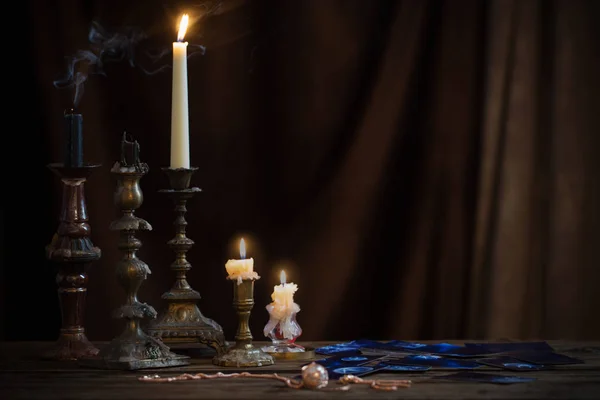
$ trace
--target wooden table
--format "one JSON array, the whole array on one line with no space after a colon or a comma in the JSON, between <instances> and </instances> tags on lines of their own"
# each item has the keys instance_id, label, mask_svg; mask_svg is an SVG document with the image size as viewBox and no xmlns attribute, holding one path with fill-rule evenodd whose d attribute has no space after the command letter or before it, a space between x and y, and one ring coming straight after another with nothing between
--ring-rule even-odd
<instances>
[{"instance_id":1,"label":"wooden table","mask_svg":"<svg viewBox=\"0 0 600 400\"><path fill-rule=\"evenodd\" d=\"M417 374L403 373L398 374L378 373L365 379L412 379L413 387L392 392L379 392L362 385L355 385L347 392L296 390L288 388L282 383L270 380L240 379L162 383L151 383L139 382L136 378L150 373L165 376L172 376L187 372L240 372L233 369L220 369L211 364L212 350L199 345L187 350L178 345L170 346L174 351L194 356L190 366L158 370L134 371L95 370L79 367L76 362L61 362L40 360L39 355L44 353L53 344L36 342L0 342L0 400L69 399L107 399L111 400L162 399L354 399L563 399L600 399L600 342L565 342L548 341L558 352L585 360L585 364L561 367L551 371L511 373L492 370L498 374L517 375L537 378L534 382L505 385L482 383L449 382L429 379L434 375L447 374L452 371L435 370ZM301 365L308 361L280 361L274 366L254 368L250 371L259 373L276 372L283 376L297 376ZM325 342L302 343L316 347L328 344ZM339 386L333 381L330 386Z\"/></svg>"}]
</instances>

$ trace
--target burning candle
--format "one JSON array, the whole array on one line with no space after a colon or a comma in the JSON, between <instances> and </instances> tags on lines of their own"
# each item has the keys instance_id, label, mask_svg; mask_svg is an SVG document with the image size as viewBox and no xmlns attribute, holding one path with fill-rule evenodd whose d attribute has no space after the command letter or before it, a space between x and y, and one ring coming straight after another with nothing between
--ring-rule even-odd
<instances>
[{"instance_id":1,"label":"burning candle","mask_svg":"<svg viewBox=\"0 0 600 400\"><path fill-rule=\"evenodd\" d=\"M296 338L301 335L302 330L296 320L296 315L300 310L299 305L294 302L294 295L298 288L296 284L286 282L286 272L282 270L280 274L280 285L275 285L274 290L271 296L273 302L265 306L270 316L268 323L265 326L263 331L264 335L272 339L274 343L278 345L277 351L304 351L303 347L294 344Z\"/></svg>"},{"instance_id":2,"label":"burning candle","mask_svg":"<svg viewBox=\"0 0 600 400\"><path fill-rule=\"evenodd\" d=\"M244 239L242 238L239 245L240 259L232 259L228 260L225 266L226 270L228 274L228 279L233 280L237 280L237 284L241 284L243 279L260 279L259 275L253 270L254 264L253 258L246 259L246 248Z\"/></svg>"},{"instance_id":3,"label":"burning candle","mask_svg":"<svg viewBox=\"0 0 600 400\"><path fill-rule=\"evenodd\" d=\"M187 47L188 43L183 41L187 29L189 18L187 14L184 14L180 21L177 41L173 43L173 65L172 98L171 133L171 151L170 168L190 168L189 133L188 87L187 76Z\"/></svg>"},{"instance_id":4,"label":"burning candle","mask_svg":"<svg viewBox=\"0 0 600 400\"><path fill-rule=\"evenodd\" d=\"M275 285L274 290L271 296L273 303L278 306L279 309L286 314L292 313L294 310L294 294L298 289L297 285L293 283L286 283L286 274L283 269L280 274L280 285ZM285 316L280 316L279 320Z\"/></svg>"},{"instance_id":5,"label":"burning candle","mask_svg":"<svg viewBox=\"0 0 600 400\"><path fill-rule=\"evenodd\" d=\"M81 167L83 164L83 148L82 125L82 115L77 113L73 109L64 112L65 129L65 144L64 165L67 167Z\"/></svg>"}]
</instances>

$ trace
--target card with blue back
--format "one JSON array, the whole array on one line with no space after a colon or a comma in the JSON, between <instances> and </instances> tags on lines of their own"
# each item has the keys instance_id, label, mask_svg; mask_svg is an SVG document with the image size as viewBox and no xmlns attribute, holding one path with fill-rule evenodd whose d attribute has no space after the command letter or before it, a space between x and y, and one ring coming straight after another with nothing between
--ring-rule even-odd
<instances>
[{"instance_id":1,"label":"card with blue back","mask_svg":"<svg viewBox=\"0 0 600 400\"><path fill-rule=\"evenodd\" d=\"M562 365L583 364L585 361L578 359L561 354L553 352L533 351L528 352L514 352L506 354L514 358L527 362L544 365Z\"/></svg>"},{"instance_id":2,"label":"card with blue back","mask_svg":"<svg viewBox=\"0 0 600 400\"><path fill-rule=\"evenodd\" d=\"M394 365L422 365L429 366L433 368L452 369L473 369L482 367L482 364L470 360L458 359L452 359L441 357L443 356L428 354L414 354L416 355L411 355L398 359L386 361L387 364Z\"/></svg>"},{"instance_id":3,"label":"card with blue back","mask_svg":"<svg viewBox=\"0 0 600 400\"><path fill-rule=\"evenodd\" d=\"M470 347L462 346L446 343L441 343L437 344L424 346L415 350L420 352L447 356L452 357L467 358L471 357L473 358L493 354L493 351L488 349L476 347Z\"/></svg>"},{"instance_id":4,"label":"card with blue back","mask_svg":"<svg viewBox=\"0 0 600 400\"><path fill-rule=\"evenodd\" d=\"M485 348L475 347L469 347L447 343L426 344L422 343L397 341L393 341L382 345L387 349L391 351L402 351L406 352L419 353L443 355L450 357L461 358L474 358L492 354L494 352Z\"/></svg>"},{"instance_id":5,"label":"card with blue back","mask_svg":"<svg viewBox=\"0 0 600 400\"><path fill-rule=\"evenodd\" d=\"M333 380L337 380L345 375L353 375L359 377L365 376L385 369L385 365L367 366L353 366L331 367L326 367L328 373L329 379Z\"/></svg>"},{"instance_id":6,"label":"card with blue back","mask_svg":"<svg viewBox=\"0 0 600 400\"><path fill-rule=\"evenodd\" d=\"M499 355L495 357L485 358L478 359L477 362L485 365L502 369L521 372L546 370L553 369L552 366L543 365L522 361L518 359L507 356Z\"/></svg>"},{"instance_id":7,"label":"card with blue back","mask_svg":"<svg viewBox=\"0 0 600 400\"><path fill-rule=\"evenodd\" d=\"M495 343L479 343L475 342L465 343L465 347L472 347L496 353L500 353L520 351L540 351L553 352L554 350L548 343L544 341L540 342L517 342Z\"/></svg>"},{"instance_id":8,"label":"card with blue back","mask_svg":"<svg viewBox=\"0 0 600 400\"><path fill-rule=\"evenodd\" d=\"M385 372L389 372L398 373L403 372L408 373L425 372L433 368L431 366L423 365L396 365L385 362L381 362L380 364Z\"/></svg>"},{"instance_id":9,"label":"card with blue back","mask_svg":"<svg viewBox=\"0 0 600 400\"><path fill-rule=\"evenodd\" d=\"M380 359L383 356L369 356L358 354L359 355L352 354L350 355L344 354L340 355L337 355L319 360L316 360L315 362L326 367L333 366L333 367L354 366L359 366L367 363L371 361Z\"/></svg>"},{"instance_id":10,"label":"card with blue back","mask_svg":"<svg viewBox=\"0 0 600 400\"><path fill-rule=\"evenodd\" d=\"M432 379L450 380L471 382L488 383L503 384L522 383L531 382L536 379L531 377L511 376L484 373L472 371L462 371L452 374L432 377Z\"/></svg>"},{"instance_id":11,"label":"card with blue back","mask_svg":"<svg viewBox=\"0 0 600 400\"><path fill-rule=\"evenodd\" d=\"M427 345L423 343L414 342L410 342L397 340L394 340L381 344L380 348L391 351L397 351L416 350L422 347Z\"/></svg>"},{"instance_id":12,"label":"card with blue back","mask_svg":"<svg viewBox=\"0 0 600 400\"><path fill-rule=\"evenodd\" d=\"M315 353L323 355L343 354L352 355L352 354L359 355L361 354L359 347L354 346L341 343L342 344L337 344L320 347L315 349Z\"/></svg>"}]
</instances>

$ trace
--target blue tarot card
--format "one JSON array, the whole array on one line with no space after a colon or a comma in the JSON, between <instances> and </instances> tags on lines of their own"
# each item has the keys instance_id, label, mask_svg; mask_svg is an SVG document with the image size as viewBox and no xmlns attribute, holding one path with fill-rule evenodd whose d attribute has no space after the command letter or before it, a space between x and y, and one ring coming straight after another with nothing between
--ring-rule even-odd
<instances>
[{"instance_id":1,"label":"blue tarot card","mask_svg":"<svg viewBox=\"0 0 600 400\"><path fill-rule=\"evenodd\" d=\"M378 341L366 339L361 339L357 340L351 341L346 344L348 346L354 346L360 349L380 349L385 348L385 343L380 342Z\"/></svg>"},{"instance_id":2,"label":"blue tarot card","mask_svg":"<svg viewBox=\"0 0 600 400\"><path fill-rule=\"evenodd\" d=\"M438 369L473 369L482 367L482 365L473 361L461 359L449 359L438 355L424 354L420 354L416 355L410 355L399 359L384 361L388 364L393 365L423 365Z\"/></svg>"},{"instance_id":3,"label":"blue tarot card","mask_svg":"<svg viewBox=\"0 0 600 400\"><path fill-rule=\"evenodd\" d=\"M415 352L442 355L449 357L458 357L462 358L477 357L494 354L494 352L484 348L463 346L447 343L441 343L437 344L427 345L415 349Z\"/></svg>"},{"instance_id":4,"label":"blue tarot card","mask_svg":"<svg viewBox=\"0 0 600 400\"><path fill-rule=\"evenodd\" d=\"M429 370L433 367L425 365L405 365L397 364L399 365L390 364L386 362L382 362L383 370L386 372L402 372L409 373L424 372Z\"/></svg>"},{"instance_id":5,"label":"blue tarot card","mask_svg":"<svg viewBox=\"0 0 600 400\"><path fill-rule=\"evenodd\" d=\"M346 375L352 375L360 377L374 373L379 371L384 370L384 366L380 365L378 366L361 366L341 367L335 368L327 367L328 375L330 380L336 380Z\"/></svg>"},{"instance_id":6,"label":"blue tarot card","mask_svg":"<svg viewBox=\"0 0 600 400\"><path fill-rule=\"evenodd\" d=\"M485 365L508 370L521 372L528 371L536 371L554 369L550 366L537 364L522 361L512 357L500 355L499 356L488 358L483 358L477 359L477 362Z\"/></svg>"},{"instance_id":7,"label":"blue tarot card","mask_svg":"<svg viewBox=\"0 0 600 400\"><path fill-rule=\"evenodd\" d=\"M444 355L449 357L466 358L473 358L495 353L483 348L473 347L468 347L447 343L426 344L421 343L397 341L393 341L388 343L384 344L385 348L391 351L402 351L406 352Z\"/></svg>"},{"instance_id":8,"label":"blue tarot card","mask_svg":"<svg viewBox=\"0 0 600 400\"><path fill-rule=\"evenodd\" d=\"M357 355L353 354L351 355L344 354L340 355L337 355L319 360L314 361L322 366L329 367L342 367L359 366L381 358L381 356L373 356Z\"/></svg>"},{"instance_id":9,"label":"blue tarot card","mask_svg":"<svg viewBox=\"0 0 600 400\"><path fill-rule=\"evenodd\" d=\"M495 343L476 343L478 342L465 343L465 347L475 347L483 349L496 353L501 353L519 351L548 351L552 352L554 350L547 342L544 341L540 342L517 342Z\"/></svg>"},{"instance_id":10,"label":"blue tarot card","mask_svg":"<svg viewBox=\"0 0 600 400\"><path fill-rule=\"evenodd\" d=\"M522 383L535 381L535 378L528 377L512 376L490 374L471 371L462 371L452 374L432 377L432 379L452 380L459 381L502 384Z\"/></svg>"},{"instance_id":11,"label":"blue tarot card","mask_svg":"<svg viewBox=\"0 0 600 400\"><path fill-rule=\"evenodd\" d=\"M320 347L315 349L315 353L323 355L344 354L350 355L354 354L355 355L359 355L361 354L359 346L357 347L343 343L336 344Z\"/></svg>"},{"instance_id":12,"label":"blue tarot card","mask_svg":"<svg viewBox=\"0 0 600 400\"><path fill-rule=\"evenodd\" d=\"M554 352L533 351L531 352L512 352L507 354L514 358L527 362L536 364L547 365L560 365L583 364L585 361L578 359Z\"/></svg>"},{"instance_id":13,"label":"blue tarot card","mask_svg":"<svg viewBox=\"0 0 600 400\"><path fill-rule=\"evenodd\" d=\"M398 351L417 350L422 347L427 346L426 344L422 343L414 342L410 342L397 340L393 340L382 344L380 348L393 351Z\"/></svg>"}]
</instances>

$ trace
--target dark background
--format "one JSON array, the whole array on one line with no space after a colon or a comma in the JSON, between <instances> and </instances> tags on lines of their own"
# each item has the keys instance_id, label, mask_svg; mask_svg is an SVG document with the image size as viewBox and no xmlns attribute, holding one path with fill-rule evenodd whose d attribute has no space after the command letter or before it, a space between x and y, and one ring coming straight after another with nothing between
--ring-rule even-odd
<instances>
[{"instance_id":1,"label":"dark background","mask_svg":"<svg viewBox=\"0 0 600 400\"><path fill-rule=\"evenodd\" d=\"M494 338L598 339L600 332L600 269L597 256L600 243L600 152L600 30L600 2L592 0L416 0L394 1L342 0L185 2L30 0L19 44L20 102L14 139L22 146L4 153L21 159L19 173L12 169L13 189L4 189L2 293L0 319L5 340L54 340L61 324L53 267L43 254L55 230L60 203L60 182L45 166L63 159L63 110L72 106L73 91L52 86L66 71L67 57L90 47L87 35L93 20L112 33L136 26L149 36L136 44L134 66L125 61L105 64L104 75L89 75L79 107L84 117L85 160L104 164L85 185L93 240L104 255L91 269L85 326L90 340L109 340L124 327L109 314L125 300L114 274L118 236L107 227L118 215L111 198L116 184L108 170L119 157L119 144L124 129L140 142L142 159L152 168L141 182L146 200L137 214L152 223L154 231L138 235L145 245L138 254L153 271L139 292L140 299L161 310L160 295L170 287L172 254L166 243L173 235L173 206L159 191L168 185L160 168L169 165L171 69L152 74L143 71L169 64L170 54L154 64L143 59L144 50L170 49L181 13L188 12L194 20L186 40L206 46L207 52L188 61L191 161L199 169L192 182L205 191L188 204L188 235L196 243L188 255L193 267L188 276L190 284L202 294L201 311L221 324L230 340L237 325L224 263L235 256L239 237L244 237L261 279L257 282L251 326L255 339L262 339L262 328L269 318L265 308L282 267L299 287L295 299L302 309L297 318L305 333L300 340ZM30 161L22 163L23 147Z\"/></svg>"}]
</instances>

